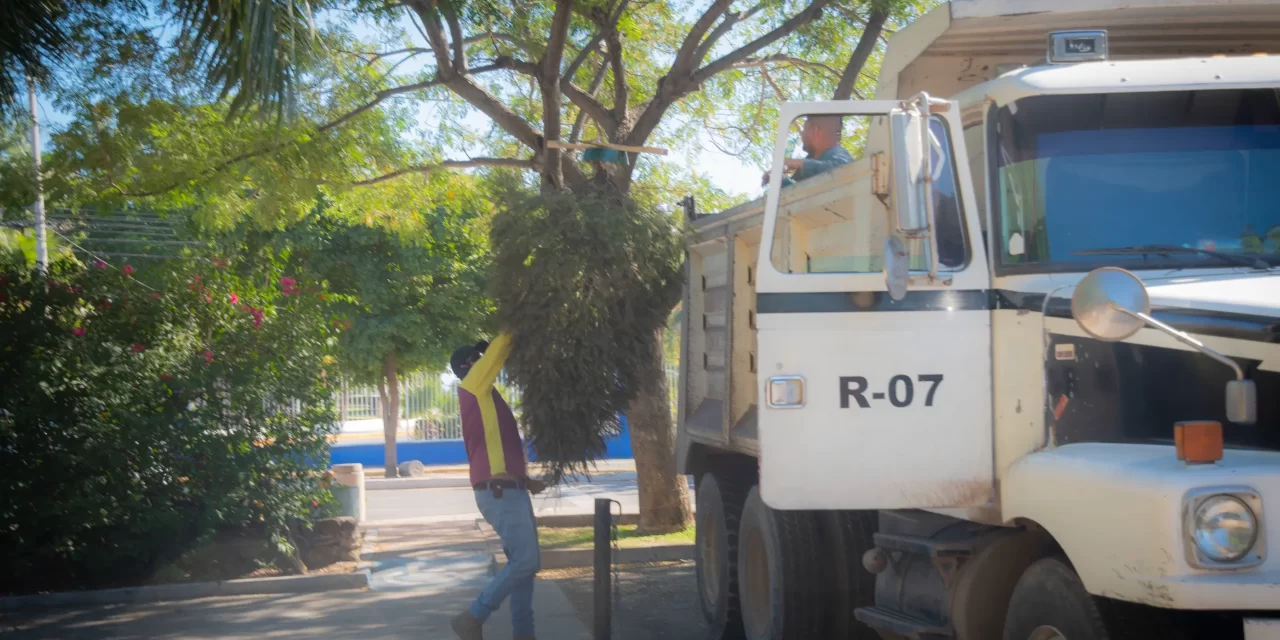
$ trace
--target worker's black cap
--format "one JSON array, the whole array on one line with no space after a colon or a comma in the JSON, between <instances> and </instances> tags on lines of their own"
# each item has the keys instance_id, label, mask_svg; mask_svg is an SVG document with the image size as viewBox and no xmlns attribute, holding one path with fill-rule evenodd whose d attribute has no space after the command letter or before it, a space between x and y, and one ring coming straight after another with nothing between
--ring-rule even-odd
<instances>
[{"instance_id":1,"label":"worker's black cap","mask_svg":"<svg viewBox=\"0 0 1280 640\"><path fill-rule=\"evenodd\" d=\"M454 375L459 378L464 378L469 371L470 367L469 361L480 356L482 351L473 345L465 345L456 348L451 357L450 362L450 366Z\"/></svg>"}]
</instances>

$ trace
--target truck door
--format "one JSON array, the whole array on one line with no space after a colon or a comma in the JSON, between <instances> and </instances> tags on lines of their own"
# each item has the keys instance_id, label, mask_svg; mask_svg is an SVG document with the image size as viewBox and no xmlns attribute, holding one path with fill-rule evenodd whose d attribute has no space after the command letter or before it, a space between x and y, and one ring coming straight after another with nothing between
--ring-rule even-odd
<instances>
[{"instance_id":1,"label":"truck door","mask_svg":"<svg viewBox=\"0 0 1280 640\"><path fill-rule=\"evenodd\" d=\"M787 194L804 190L798 185L783 191L780 172L774 170L768 191L757 290L760 413L759 434L762 498L777 509L884 509L982 506L992 500L994 488L990 276L957 103L938 102L917 111L915 136L929 152L896 153L906 136L890 132L890 111L905 104L892 101L789 103L782 110L773 167L782 167L790 123L813 114L857 115L869 128L866 157L838 170L845 195L814 206ZM886 237L903 238L899 203L902 180L912 166L920 176L929 171L931 188L922 177L910 196L933 205L932 239L909 238L891 250L910 259L885 261Z\"/></svg>"}]
</instances>

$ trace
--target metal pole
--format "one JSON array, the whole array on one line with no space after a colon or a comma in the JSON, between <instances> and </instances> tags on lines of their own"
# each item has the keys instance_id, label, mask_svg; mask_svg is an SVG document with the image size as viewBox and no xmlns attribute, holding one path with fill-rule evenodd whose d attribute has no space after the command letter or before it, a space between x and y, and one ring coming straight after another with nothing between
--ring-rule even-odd
<instances>
[{"instance_id":1,"label":"metal pole","mask_svg":"<svg viewBox=\"0 0 1280 640\"><path fill-rule=\"evenodd\" d=\"M41 174L41 146L38 122L38 110L34 79L28 76L28 85L29 101L31 120L31 140L35 181L35 200L34 204L36 257L37 269L42 273L46 272L48 263L47 244Z\"/></svg>"},{"instance_id":2,"label":"metal pole","mask_svg":"<svg viewBox=\"0 0 1280 640\"><path fill-rule=\"evenodd\" d=\"M611 553L612 549L611 544L612 500L605 498L596 498L595 503L594 532L594 587L593 636L594 640L610 640L611 634L612 579L611 570L612 562Z\"/></svg>"}]
</instances>

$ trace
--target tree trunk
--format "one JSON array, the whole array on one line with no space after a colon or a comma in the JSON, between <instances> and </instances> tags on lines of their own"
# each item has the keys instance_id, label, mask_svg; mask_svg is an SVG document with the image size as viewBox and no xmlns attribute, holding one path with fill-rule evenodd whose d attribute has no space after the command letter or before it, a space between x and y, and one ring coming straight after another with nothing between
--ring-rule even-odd
<instances>
[{"instance_id":1,"label":"tree trunk","mask_svg":"<svg viewBox=\"0 0 1280 640\"><path fill-rule=\"evenodd\" d=\"M683 529L692 524L692 514L688 494L686 476L677 473L674 456L676 433L671 413L667 380L663 365L662 344L663 329L659 329L653 342L651 366L647 367L646 380L633 400L629 403L627 413L638 482L640 519L639 530L651 532L664 532Z\"/></svg>"},{"instance_id":2,"label":"tree trunk","mask_svg":"<svg viewBox=\"0 0 1280 640\"><path fill-rule=\"evenodd\" d=\"M396 371L396 360L394 352L388 352L384 357L382 375L378 381L379 398L382 408L382 416L384 431L385 450L384 454L385 478L397 478L397 462L396 441L399 419L399 396L398 381Z\"/></svg>"}]
</instances>

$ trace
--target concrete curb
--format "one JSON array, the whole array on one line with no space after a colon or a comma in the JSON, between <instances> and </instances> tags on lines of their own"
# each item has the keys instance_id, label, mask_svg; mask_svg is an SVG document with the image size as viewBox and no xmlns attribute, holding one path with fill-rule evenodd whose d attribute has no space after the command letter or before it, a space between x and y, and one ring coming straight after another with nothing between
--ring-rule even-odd
<instances>
[{"instance_id":1,"label":"concrete curb","mask_svg":"<svg viewBox=\"0 0 1280 640\"><path fill-rule=\"evenodd\" d=\"M656 562L693 560L695 556L695 545L660 545L645 547L625 547L614 551L613 564L639 564ZM541 550L540 555L541 570L546 570L592 566L594 562L594 549L590 548ZM506 564L505 556L501 553L492 555L491 570L495 573L501 570Z\"/></svg>"},{"instance_id":2,"label":"concrete curb","mask_svg":"<svg viewBox=\"0 0 1280 640\"><path fill-rule=\"evenodd\" d=\"M580 514L559 514L536 516L537 525L541 527L560 528L594 526L594 513L582 513ZM624 513L619 517L618 524L623 525L639 525L639 513Z\"/></svg>"},{"instance_id":3,"label":"concrete curb","mask_svg":"<svg viewBox=\"0 0 1280 640\"><path fill-rule=\"evenodd\" d=\"M413 478L377 479L366 478L365 485L367 491L378 490L417 489L448 488L468 488L472 486L467 476L428 477Z\"/></svg>"},{"instance_id":4,"label":"concrete curb","mask_svg":"<svg viewBox=\"0 0 1280 640\"><path fill-rule=\"evenodd\" d=\"M37 609L74 606L128 604L233 596L292 593L311 593L340 590L368 589L370 582L370 570L364 569L351 573L253 578L217 582L183 583L88 591L51 593L0 598L0 611L9 612Z\"/></svg>"},{"instance_id":5,"label":"concrete curb","mask_svg":"<svg viewBox=\"0 0 1280 640\"><path fill-rule=\"evenodd\" d=\"M376 547L378 536L378 530L375 528L371 529L365 529L360 554L361 559L357 565L357 570L371 571L374 567L374 562L368 559L376 552Z\"/></svg>"}]
</instances>

